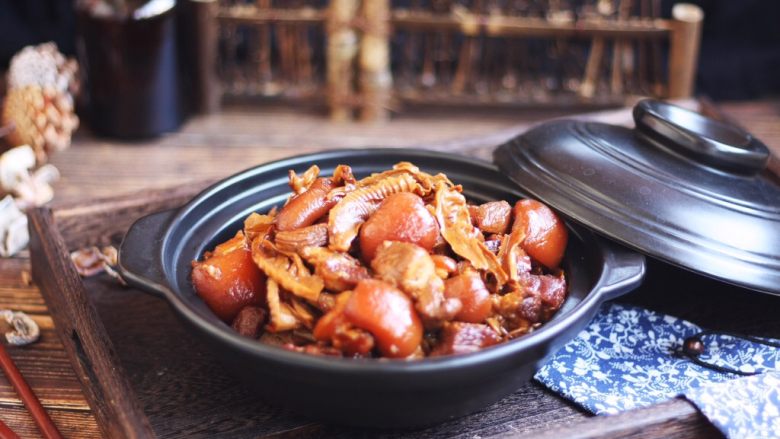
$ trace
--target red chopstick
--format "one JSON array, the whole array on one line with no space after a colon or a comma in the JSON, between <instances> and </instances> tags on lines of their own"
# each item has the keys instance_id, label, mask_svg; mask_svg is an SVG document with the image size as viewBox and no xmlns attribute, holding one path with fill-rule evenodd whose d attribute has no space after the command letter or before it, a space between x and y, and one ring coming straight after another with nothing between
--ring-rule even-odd
<instances>
[{"instance_id":1,"label":"red chopstick","mask_svg":"<svg viewBox=\"0 0 780 439\"><path fill-rule=\"evenodd\" d=\"M18 435L11 430L4 422L0 420L0 439L20 439Z\"/></svg>"},{"instance_id":2,"label":"red chopstick","mask_svg":"<svg viewBox=\"0 0 780 439\"><path fill-rule=\"evenodd\" d=\"M49 439L62 439L61 434L16 366L2 343L0 343L0 367L30 413L44 438Z\"/></svg>"}]
</instances>

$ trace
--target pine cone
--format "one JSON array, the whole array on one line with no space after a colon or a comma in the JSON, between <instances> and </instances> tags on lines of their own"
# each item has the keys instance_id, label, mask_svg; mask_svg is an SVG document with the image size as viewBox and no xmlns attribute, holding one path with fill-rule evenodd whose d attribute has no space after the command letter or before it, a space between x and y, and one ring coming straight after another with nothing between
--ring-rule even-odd
<instances>
[{"instance_id":1,"label":"pine cone","mask_svg":"<svg viewBox=\"0 0 780 439\"><path fill-rule=\"evenodd\" d=\"M14 124L15 128L6 138L6 142L11 146L17 146L27 144L31 146L35 152L38 163L45 163L49 154L67 148L70 144L72 132L78 127L79 119L74 113L73 99L67 91L63 92L49 86L28 85L20 88L10 88L6 97L2 115L2 125Z\"/></svg>"},{"instance_id":2,"label":"pine cone","mask_svg":"<svg viewBox=\"0 0 780 439\"><path fill-rule=\"evenodd\" d=\"M74 59L69 59L59 52L55 43L50 42L34 46L26 46L11 59L8 74L8 89L19 88L30 85L38 85L44 87L52 87L61 93L67 92L74 96L78 94L79 84L77 75L78 65Z\"/></svg>"}]
</instances>

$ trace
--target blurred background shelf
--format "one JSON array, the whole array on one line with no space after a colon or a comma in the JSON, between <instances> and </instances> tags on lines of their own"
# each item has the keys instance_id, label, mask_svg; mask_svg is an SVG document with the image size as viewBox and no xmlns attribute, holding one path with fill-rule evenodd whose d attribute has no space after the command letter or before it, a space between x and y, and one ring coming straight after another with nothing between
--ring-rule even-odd
<instances>
[{"instance_id":1,"label":"blurred background shelf","mask_svg":"<svg viewBox=\"0 0 780 439\"><path fill-rule=\"evenodd\" d=\"M692 96L703 15L701 9L691 4L676 4L669 19L660 18L660 1L651 0L543 1L434 1L345 0L309 2L259 0L251 3L222 0L194 5L200 15L213 18L198 21L219 37L214 52L218 73L207 86L228 96L278 96L295 101L308 100L327 103L332 119L343 120L356 116L365 121L385 120L391 112L422 103L447 106L454 105L563 106L622 106L635 95L674 98Z\"/></svg>"}]
</instances>

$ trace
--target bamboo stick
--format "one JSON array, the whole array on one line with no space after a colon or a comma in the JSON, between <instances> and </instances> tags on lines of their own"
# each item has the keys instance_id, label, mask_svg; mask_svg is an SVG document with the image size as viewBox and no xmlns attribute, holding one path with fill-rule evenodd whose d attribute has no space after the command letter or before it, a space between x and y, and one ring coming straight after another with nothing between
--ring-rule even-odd
<instances>
[{"instance_id":1,"label":"bamboo stick","mask_svg":"<svg viewBox=\"0 0 780 439\"><path fill-rule=\"evenodd\" d=\"M599 71L602 61L605 44L604 37L595 37L592 43L590 52L586 66L584 77L580 87L579 94L582 98L591 99L595 94Z\"/></svg>"},{"instance_id":2,"label":"bamboo stick","mask_svg":"<svg viewBox=\"0 0 780 439\"><path fill-rule=\"evenodd\" d=\"M422 69L420 81L423 87L429 88L434 86L437 80L435 72L434 56L435 46L435 35L431 34L425 34L425 44Z\"/></svg>"},{"instance_id":3,"label":"bamboo stick","mask_svg":"<svg viewBox=\"0 0 780 439\"><path fill-rule=\"evenodd\" d=\"M624 88L624 80L623 75L624 61L627 57L626 53L629 49L629 44L623 39L616 39L613 45L613 56L611 70L611 92L616 95L623 94ZM632 5L632 0L620 0L618 18L619 22L625 21L629 16Z\"/></svg>"},{"instance_id":4,"label":"bamboo stick","mask_svg":"<svg viewBox=\"0 0 780 439\"><path fill-rule=\"evenodd\" d=\"M360 82L362 101L362 105L360 117L362 121L377 121L386 120L389 116L389 101L392 82L392 78L390 70L389 24L390 0L363 0L362 16L365 24L365 31L362 38L360 52Z\"/></svg>"},{"instance_id":5,"label":"bamboo stick","mask_svg":"<svg viewBox=\"0 0 780 439\"><path fill-rule=\"evenodd\" d=\"M594 36L582 83L579 92L580 97L587 99L592 99L595 94L599 78L599 73L603 57L605 45L604 37L600 36ZM610 15L614 9L613 0L598 0L596 6L599 15L606 17ZM607 19L603 23L611 23Z\"/></svg>"},{"instance_id":6,"label":"bamboo stick","mask_svg":"<svg viewBox=\"0 0 780 439\"><path fill-rule=\"evenodd\" d=\"M258 72L261 83L265 86L271 82L272 78L271 47L272 33L271 24L265 23L260 25L258 30L259 34ZM271 0L258 0L258 7L262 10L268 10L271 6Z\"/></svg>"},{"instance_id":7,"label":"bamboo stick","mask_svg":"<svg viewBox=\"0 0 780 439\"><path fill-rule=\"evenodd\" d=\"M653 22L633 18L621 23L610 21L590 19L582 19L575 22L567 22L552 23L544 18L536 17L519 17L498 16L490 18L489 23L477 22L466 31L467 35L475 35L484 32L487 36L506 37L538 37L542 38L561 37L587 39L599 36L607 38L660 39L666 38L673 25L666 20L660 20ZM394 11L391 17L392 27L398 29L437 32L457 32L463 30L464 25L468 28L471 23L465 23L462 17L451 15L409 11Z\"/></svg>"},{"instance_id":8,"label":"bamboo stick","mask_svg":"<svg viewBox=\"0 0 780 439\"><path fill-rule=\"evenodd\" d=\"M637 51L637 67L636 71L637 75L637 91L641 94L649 94L650 90L650 78L649 71L650 67L648 62L651 45L657 42L650 42L642 40L643 41L636 41ZM654 0L640 0L640 16L646 19L651 18L651 9L650 2Z\"/></svg>"},{"instance_id":9,"label":"bamboo stick","mask_svg":"<svg viewBox=\"0 0 780 439\"><path fill-rule=\"evenodd\" d=\"M224 36L226 48L226 55L223 64L226 72L225 75L229 80L231 92L235 93L243 90L243 80L240 67L239 67L237 59L238 45L239 44L236 25L232 24L226 24L221 30Z\"/></svg>"},{"instance_id":10,"label":"bamboo stick","mask_svg":"<svg viewBox=\"0 0 780 439\"><path fill-rule=\"evenodd\" d=\"M520 41L513 39L506 40L507 52L504 65L504 72L501 78L501 87L507 90L513 90L517 88L519 80L518 77L518 63L522 60L519 56L520 49ZM520 13L517 3L517 1L509 1L504 5L503 13L507 16L512 16Z\"/></svg>"},{"instance_id":11,"label":"bamboo stick","mask_svg":"<svg viewBox=\"0 0 780 439\"><path fill-rule=\"evenodd\" d=\"M434 45L434 65L438 83L447 84L451 83L454 72L453 68L455 61L453 53L454 49L454 32L448 32L436 32L435 35L439 44ZM458 11L458 4L453 0L432 0L432 7L434 11L444 15L455 16Z\"/></svg>"},{"instance_id":12,"label":"bamboo stick","mask_svg":"<svg viewBox=\"0 0 780 439\"><path fill-rule=\"evenodd\" d=\"M455 12L464 23L463 31L465 35L456 63L456 70L451 85L451 91L455 94L461 94L465 89L467 82L471 81L475 52L476 54L479 37L474 35L470 29L476 26L478 16L482 13L483 0L475 0L472 11L459 9Z\"/></svg>"},{"instance_id":13,"label":"bamboo stick","mask_svg":"<svg viewBox=\"0 0 780 439\"><path fill-rule=\"evenodd\" d=\"M420 44L419 44L421 36L413 32L406 32L402 53L401 64L398 70L404 88L415 87L415 79L416 63ZM411 0L411 10L419 10L420 6L420 0Z\"/></svg>"},{"instance_id":14,"label":"bamboo stick","mask_svg":"<svg viewBox=\"0 0 780 439\"><path fill-rule=\"evenodd\" d=\"M300 42L300 46L298 52L298 64L299 82L305 84L309 84L313 81L312 49L309 36L308 26L304 24L297 24L297 37Z\"/></svg>"},{"instance_id":15,"label":"bamboo stick","mask_svg":"<svg viewBox=\"0 0 780 439\"><path fill-rule=\"evenodd\" d=\"M297 23L310 24L314 25L321 24L326 21L326 12L312 9L286 9L274 7L265 8L253 5L251 6L236 6L220 9L217 18L220 22L226 23L243 24Z\"/></svg>"},{"instance_id":16,"label":"bamboo stick","mask_svg":"<svg viewBox=\"0 0 780 439\"><path fill-rule=\"evenodd\" d=\"M476 51L477 39L474 37L466 37L462 44L458 58L456 70L451 86L451 90L453 94L461 94L464 90L466 85L471 79L474 60L474 55Z\"/></svg>"},{"instance_id":17,"label":"bamboo stick","mask_svg":"<svg viewBox=\"0 0 780 439\"><path fill-rule=\"evenodd\" d=\"M652 91L655 96L664 96L664 81L662 69L662 49L659 41L654 41L651 43L652 59L652 80L653 84ZM651 7L651 16L654 20L659 17L661 12L660 0L649 0L652 2Z\"/></svg>"},{"instance_id":18,"label":"bamboo stick","mask_svg":"<svg viewBox=\"0 0 780 439\"><path fill-rule=\"evenodd\" d=\"M357 35L351 24L355 17L359 4L359 0L330 0L327 23L326 73L331 120L342 121L351 119L352 110L350 101L353 97L352 83L354 78L353 67L358 50Z\"/></svg>"}]
</instances>

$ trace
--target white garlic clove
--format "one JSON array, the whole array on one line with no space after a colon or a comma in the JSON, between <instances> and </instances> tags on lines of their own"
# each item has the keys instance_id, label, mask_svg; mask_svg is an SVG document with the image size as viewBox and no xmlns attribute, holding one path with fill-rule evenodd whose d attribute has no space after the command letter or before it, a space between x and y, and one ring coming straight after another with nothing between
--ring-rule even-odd
<instances>
[{"instance_id":1,"label":"white garlic clove","mask_svg":"<svg viewBox=\"0 0 780 439\"><path fill-rule=\"evenodd\" d=\"M33 180L39 183L43 183L50 184L58 180L59 180L61 174L58 169L54 166L50 164L46 164L37 169L32 175Z\"/></svg>"},{"instance_id":2,"label":"white garlic clove","mask_svg":"<svg viewBox=\"0 0 780 439\"><path fill-rule=\"evenodd\" d=\"M21 346L30 344L38 340L40 336L40 330L38 325L33 319L23 312L15 312L8 310L0 310L0 317L4 319L8 324L12 326L13 330L5 333L5 338L10 345Z\"/></svg>"},{"instance_id":3,"label":"white garlic clove","mask_svg":"<svg viewBox=\"0 0 780 439\"><path fill-rule=\"evenodd\" d=\"M15 220L9 225L4 242L4 249L8 256L12 256L26 248L29 242L28 222L27 217L23 215Z\"/></svg>"},{"instance_id":4,"label":"white garlic clove","mask_svg":"<svg viewBox=\"0 0 780 439\"><path fill-rule=\"evenodd\" d=\"M0 185L5 192L11 192L16 184L24 178L22 176L29 174L29 169L34 168L36 161L35 153L32 148L27 144L11 149L0 155Z\"/></svg>"}]
</instances>

